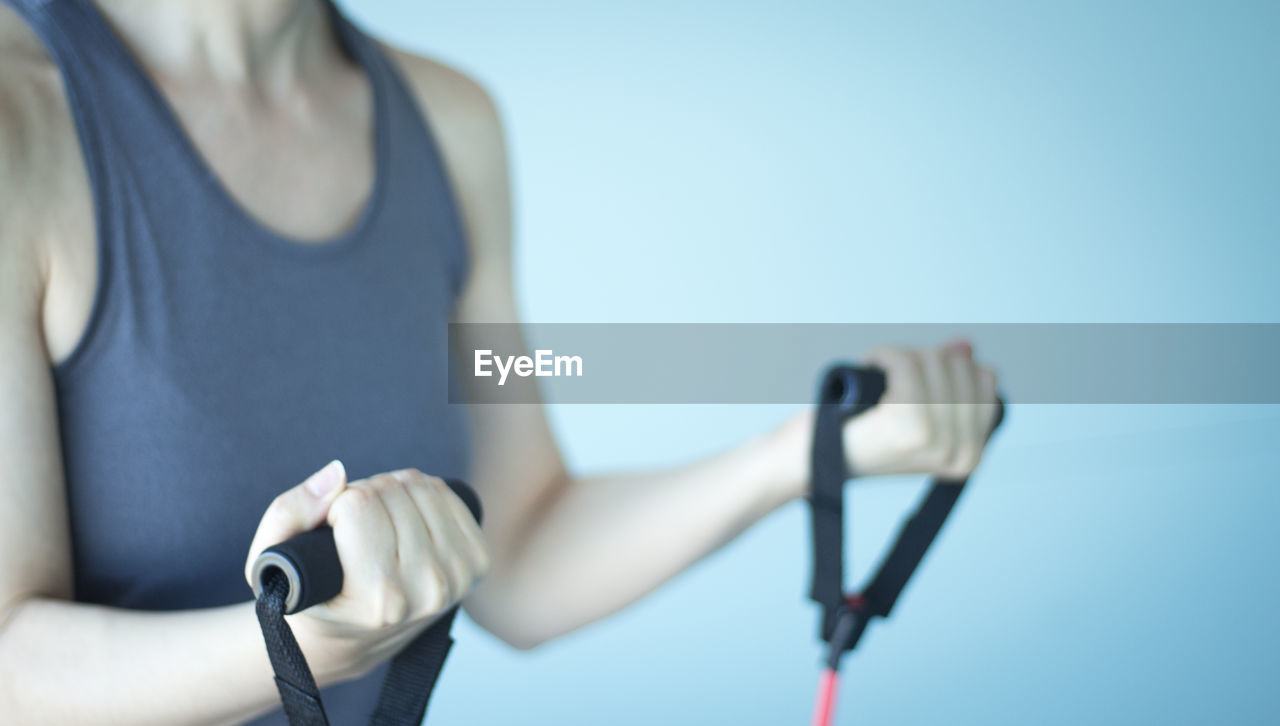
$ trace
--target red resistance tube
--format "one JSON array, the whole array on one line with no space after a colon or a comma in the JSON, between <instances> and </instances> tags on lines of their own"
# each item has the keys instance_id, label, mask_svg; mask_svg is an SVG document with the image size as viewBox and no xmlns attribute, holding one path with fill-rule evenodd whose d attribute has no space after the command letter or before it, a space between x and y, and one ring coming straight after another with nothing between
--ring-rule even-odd
<instances>
[{"instance_id":1,"label":"red resistance tube","mask_svg":"<svg viewBox=\"0 0 1280 726\"><path fill-rule=\"evenodd\" d=\"M839 681L839 676L837 671L829 667L822 670L820 677L811 726L831 726L833 722L834 710Z\"/></svg>"},{"instance_id":2,"label":"red resistance tube","mask_svg":"<svg viewBox=\"0 0 1280 726\"><path fill-rule=\"evenodd\" d=\"M868 605L865 599L860 593L852 593L845 596L845 608L838 622L829 645L825 666L821 672L811 726L831 726L833 722L836 697L839 685L839 672L840 661L850 643L854 641L860 632L859 621L865 622L863 613Z\"/></svg>"}]
</instances>

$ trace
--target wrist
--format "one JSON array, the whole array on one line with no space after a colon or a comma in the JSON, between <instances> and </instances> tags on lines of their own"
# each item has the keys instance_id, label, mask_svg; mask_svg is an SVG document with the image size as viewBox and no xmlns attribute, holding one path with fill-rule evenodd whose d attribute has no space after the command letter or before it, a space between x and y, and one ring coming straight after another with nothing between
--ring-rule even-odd
<instances>
[{"instance_id":1,"label":"wrist","mask_svg":"<svg viewBox=\"0 0 1280 726\"><path fill-rule=\"evenodd\" d=\"M812 410L806 409L790 416L777 428L768 434L765 445L768 461L768 495L777 506L808 495L809 465L813 420Z\"/></svg>"},{"instance_id":2,"label":"wrist","mask_svg":"<svg viewBox=\"0 0 1280 726\"><path fill-rule=\"evenodd\" d=\"M358 639L347 633L340 632L329 623L316 621L310 616L301 613L285 616L297 641L318 684L323 687L335 683L359 677L376 663L363 663L365 651Z\"/></svg>"}]
</instances>

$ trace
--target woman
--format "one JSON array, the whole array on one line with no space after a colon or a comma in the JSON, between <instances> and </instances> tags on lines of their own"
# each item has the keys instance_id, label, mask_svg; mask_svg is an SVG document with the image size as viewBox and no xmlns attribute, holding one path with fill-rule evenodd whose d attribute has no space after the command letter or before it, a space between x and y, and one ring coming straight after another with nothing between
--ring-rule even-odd
<instances>
[{"instance_id":1,"label":"woman","mask_svg":"<svg viewBox=\"0 0 1280 726\"><path fill-rule=\"evenodd\" d=\"M489 97L474 81L444 65L379 45L321 0L12 0L0 13L0 454L7 473L0 485L0 723L282 723L244 576L245 556L327 521L333 526L347 578L340 597L291 618L335 723L360 723L374 704L384 661L458 601L477 623L517 648L529 648L619 610L689 566L777 507L804 494L810 416L803 414L721 456L671 471L588 478L567 473L539 406L450 407L446 396L447 322L514 321L507 170L500 124ZM964 477L977 463L994 411L995 380L962 342L933 351L879 350L867 358L889 374L888 401L847 425L851 467L864 474L925 472ZM437 476L466 478L486 502L484 534Z\"/></svg>"}]
</instances>

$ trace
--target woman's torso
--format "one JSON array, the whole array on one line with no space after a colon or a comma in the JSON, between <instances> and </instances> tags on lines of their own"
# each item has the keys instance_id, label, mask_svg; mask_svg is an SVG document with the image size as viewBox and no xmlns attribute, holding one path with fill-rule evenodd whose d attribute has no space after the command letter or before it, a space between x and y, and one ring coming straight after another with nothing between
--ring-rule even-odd
<instances>
[{"instance_id":1,"label":"woman's torso","mask_svg":"<svg viewBox=\"0 0 1280 726\"><path fill-rule=\"evenodd\" d=\"M66 139L85 162L65 169L46 294L43 317L57 391L78 600L152 610L215 606L248 600L242 562L257 520L271 498L332 458L342 458L352 478L409 466L445 476L465 477L469 451L461 412L447 403L447 324L466 271L462 228L441 160L408 91L377 46L335 15L339 39L353 56L333 88L334 123L289 147L287 134L271 155L238 153L251 146L203 135L201 107L165 94L116 50L101 27L59 62L68 89L82 98L67 109L81 132ZM326 698L336 722L358 722L375 699L380 671L332 690ZM96 23L101 19L84 0L64 0L59 23Z\"/></svg>"}]
</instances>

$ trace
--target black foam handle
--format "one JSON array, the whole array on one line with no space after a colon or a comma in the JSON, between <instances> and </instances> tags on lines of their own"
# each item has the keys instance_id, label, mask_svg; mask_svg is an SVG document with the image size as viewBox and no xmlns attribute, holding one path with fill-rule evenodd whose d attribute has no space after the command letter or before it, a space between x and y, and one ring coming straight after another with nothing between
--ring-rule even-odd
<instances>
[{"instance_id":1,"label":"black foam handle","mask_svg":"<svg viewBox=\"0 0 1280 726\"><path fill-rule=\"evenodd\" d=\"M254 568L260 581L270 569L277 568L285 571L290 583L290 591L286 596L288 613L298 612L336 597L343 588L343 572L332 529L326 525L298 535L266 549L258 558L258 563L264 566ZM467 483L456 479L444 479L445 483L461 499L477 522L481 521L483 514L479 496Z\"/></svg>"},{"instance_id":2,"label":"black foam handle","mask_svg":"<svg viewBox=\"0 0 1280 726\"><path fill-rule=\"evenodd\" d=\"M881 368L846 365L837 365L828 370L822 385L821 396L821 403L836 404L846 411L846 415L856 415L877 404L887 390L887 376ZM1002 424L1005 414L1005 406L1003 398L998 396L996 402L996 412L989 435Z\"/></svg>"},{"instance_id":3,"label":"black foam handle","mask_svg":"<svg viewBox=\"0 0 1280 726\"><path fill-rule=\"evenodd\" d=\"M286 612L293 613L330 600L341 592L343 584L343 574L335 543L333 531L329 526L324 525L316 529L302 533L265 550L260 557L274 555L283 559L296 575L289 578L290 592L285 596L288 603ZM284 569L285 564L277 561L268 565ZM297 588L295 604L293 588Z\"/></svg>"}]
</instances>

